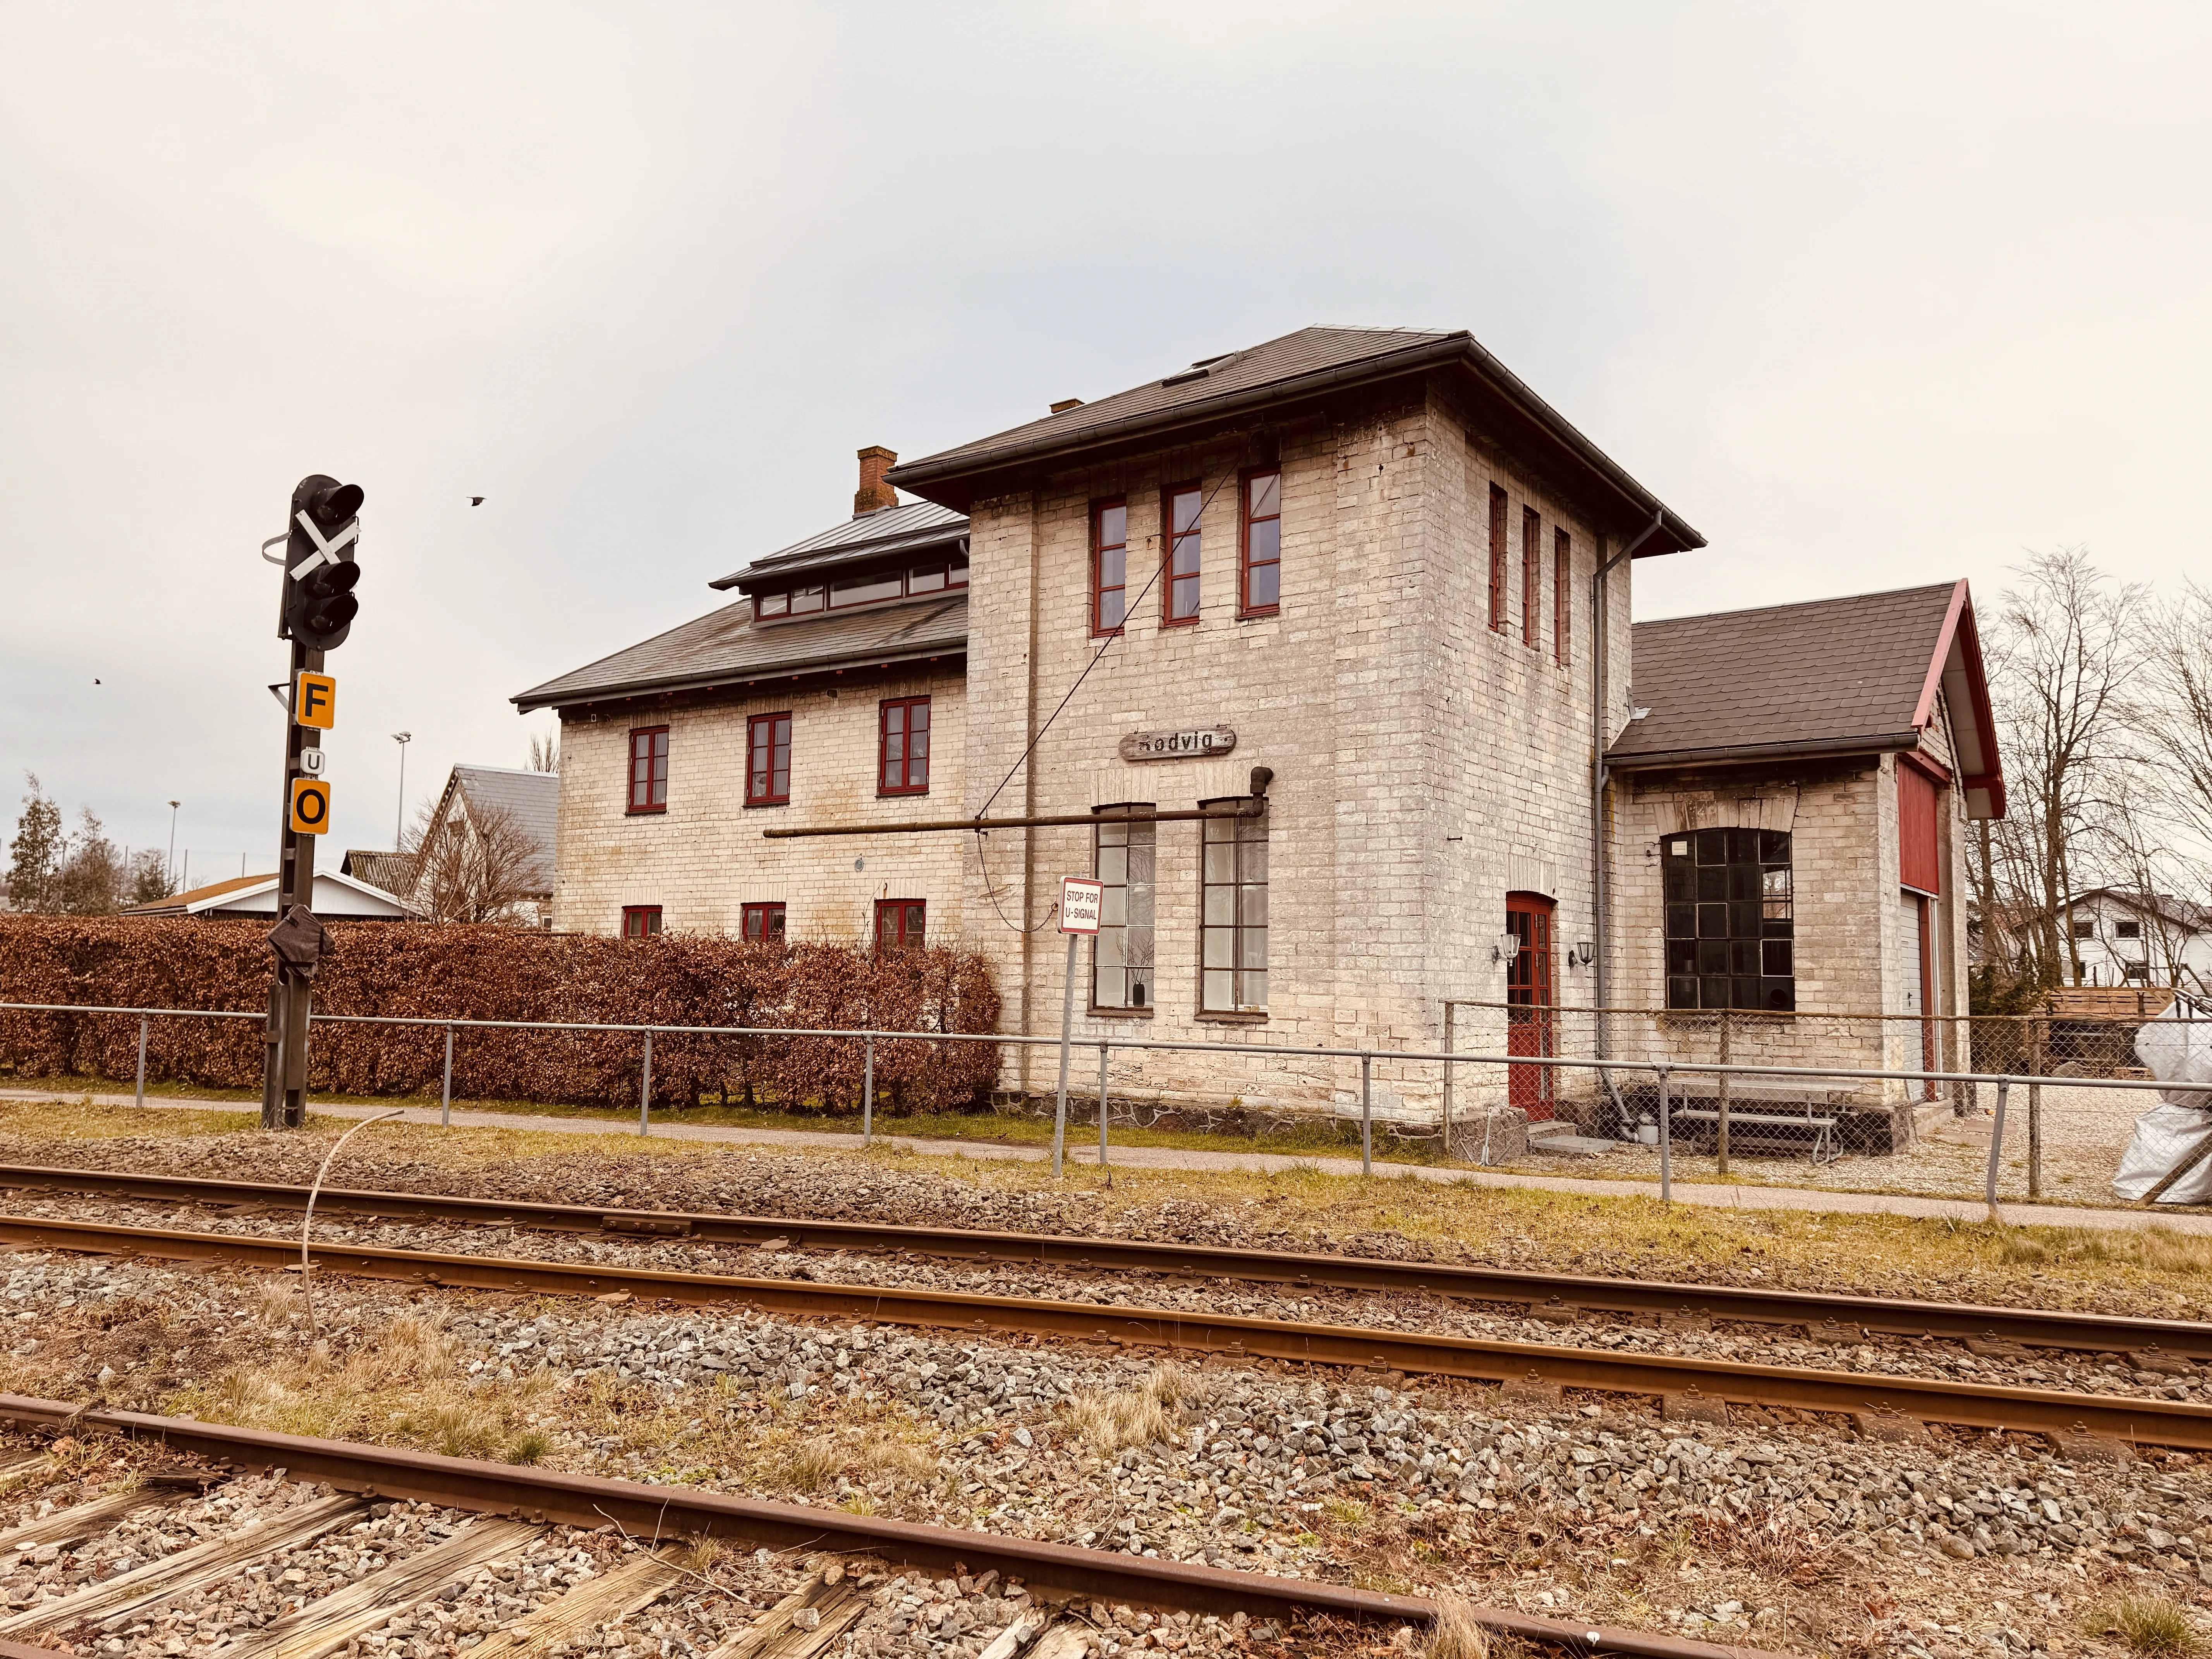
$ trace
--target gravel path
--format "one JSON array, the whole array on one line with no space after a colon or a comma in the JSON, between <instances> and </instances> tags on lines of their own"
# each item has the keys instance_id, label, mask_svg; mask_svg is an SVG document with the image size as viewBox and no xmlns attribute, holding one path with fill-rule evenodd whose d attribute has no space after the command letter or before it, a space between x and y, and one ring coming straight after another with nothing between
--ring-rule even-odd
<instances>
[{"instance_id":1,"label":"gravel path","mask_svg":"<svg viewBox=\"0 0 2212 1659\"><path fill-rule=\"evenodd\" d=\"M1983 1197L1989 1120L1983 1116L1937 1125L1905 1154L1846 1157L1817 1168L1803 1158L1733 1158L1729 1178L1721 1179L1715 1159L1683 1150L1674 1158L1673 1194L1677 1203L1735 1210L1780 1209L1978 1221L1987 1214ZM2095 1109L2056 1127L2046 1136L2077 1136L2057 1163L2047 1154L2045 1198L2033 1204L2026 1199L2024 1103L2009 1117L2000 1200L2007 1222L2133 1231L2152 1227L2212 1237L2212 1211L2163 1206L2151 1213L2114 1206L2108 1182L2135 1117L2154 1095L2051 1086L2045 1094L2095 1097ZM1600 1158L1531 1156L1497 1170L1376 1161L1376 1174L1389 1178L1542 1190L1600 1197L1657 1196L1659 1176L1656 1152L1624 1145ZM1350 1179L1361 1172L1356 1158L1115 1146L1110 1162L1118 1168L1275 1173L1304 1170ZM854 1133L662 1122L653 1132L665 1139L793 1149L859 1151ZM454 1127L514 1129L602 1138L632 1136L635 1127L609 1120L455 1110ZM884 1133L877 1145L927 1156L1042 1163L1049 1151L1032 1146L910 1138ZM360 1120L396 1109L410 1124L436 1124L437 1108L386 1108L317 1103L317 1115ZM258 1109L234 1101L149 1097L146 1108L250 1114ZM1097 1169L1096 1148L1071 1137L1067 1158L1073 1167ZM0 1089L0 1100L68 1102L47 1091ZM106 1106L130 1106L131 1095L70 1096Z\"/></svg>"}]
</instances>

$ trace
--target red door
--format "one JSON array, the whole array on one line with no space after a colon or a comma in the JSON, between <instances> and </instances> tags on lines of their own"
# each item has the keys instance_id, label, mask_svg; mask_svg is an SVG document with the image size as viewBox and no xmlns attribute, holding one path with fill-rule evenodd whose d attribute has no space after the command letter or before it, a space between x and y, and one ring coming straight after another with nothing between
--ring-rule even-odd
<instances>
[{"instance_id":1,"label":"red door","mask_svg":"<svg viewBox=\"0 0 2212 1659\"><path fill-rule=\"evenodd\" d=\"M1506 895L1506 929L1518 945L1508 965L1507 1054L1548 1058L1554 1054L1553 900L1525 891ZM1509 1103L1524 1111L1532 1121L1553 1119L1554 1069L1546 1066L1510 1066Z\"/></svg>"}]
</instances>

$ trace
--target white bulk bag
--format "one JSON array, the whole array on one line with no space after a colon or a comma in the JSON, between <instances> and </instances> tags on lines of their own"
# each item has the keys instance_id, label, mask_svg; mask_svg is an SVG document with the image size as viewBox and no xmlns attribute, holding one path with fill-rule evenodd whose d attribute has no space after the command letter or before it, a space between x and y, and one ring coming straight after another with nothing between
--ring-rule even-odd
<instances>
[{"instance_id":1,"label":"white bulk bag","mask_svg":"<svg viewBox=\"0 0 2212 1659\"><path fill-rule=\"evenodd\" d=\"M2212 1089L2173 1088L2159 1091L2162 1103L2140 1115L2112 1185L2117 1196L2130 1201L2142 1198L2165 1173L2197 1148L2212 1128ZM2212 1085L2212 1023L2180 1019L2178 1003L2140 1029L2135 1044L2139 1059L2158 1081ZM2158 1202L2180 1205L2212 1203L2212 1158L2208 1158L2162 1194Z\"/></svg>"}]
</instances>

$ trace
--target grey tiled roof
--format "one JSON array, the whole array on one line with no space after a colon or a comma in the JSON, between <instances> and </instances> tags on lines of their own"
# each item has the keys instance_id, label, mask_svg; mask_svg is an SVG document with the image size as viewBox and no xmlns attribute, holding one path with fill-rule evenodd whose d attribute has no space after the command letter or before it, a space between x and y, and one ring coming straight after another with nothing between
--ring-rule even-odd
<instances>
[{"instance_id":1,"label":"grey tiled roof","mask_svg":"<svg viewBox=\"0 0 2212 1659\"><path fill-rule=\"evenodd\" d=\"M1872 750L1914 744L1914 718L1958 584L1943 584L1795 605L1635 623L1633 629L1632 701L1650 713L1630 724L1607 752L1611 763L1626 767L1692 758L1725 759L1733 752Z\"/></svg>"},{"instance_id":2,"label":"grey tiled roof","mask_svg":"<svg viewBox=\"0 0 2212 1659\"><path fill-rule=\"evenodd\" d=\"M1503 365L1465 331L1315 326L1176 370L1126 391L891 469L890 483L953 505L963 505L980 490L980 479L1001 470L1039 465L1105 445L1260 411L1340 387L1435 368L1456 368L1470 374L1485 408L1498 404L1505 416L1495 434L1510 447L1547 460L1558 456L1618 505L1610 517L1623 520L1661 519L1662 526L1643 551L1666 552L1705 545L1705 539Z\"/></svg>"},{"instance_id":3,"label":"grey tiled roof","mask_svg":"<svg viewBox=\"0 0 2212 1659\"><path fill-rule=\"evenodd\" d=\"M416 884L415 857L411 854L389 850L349 849L341 862L341 872L388 893L403 896L411 892Z\"/></svg>"},{"instance_id":4,"label":"grey tiled roof","mask_svg":"<svg viewBox=\"0 0 2212 1659\"><path fill-rule=\"evenodd\" d=\"M1261 344L1169 372L1158 380L892 469L896 477L933 472L949 464L986 461L1039 447L1071 445L1132 416L1173 412L1208 403L1228 394L1310 374L1353 364L1366 364L1418 348L1430 348L1465 335L1450 331L1389 328L1310 327Z\"/></svg>"},{"instance_id":5,"label":"grey tiled roof","mask_svg":"<svg viewBox=\"0 0 2212 1659\"><path fill-rule=\"evenodd\" d=\"M537 871L541 890L550 893L553 885L560 781L557 773L456 764L452 777L471 811L491 809L506 811L538 848Z\"/></svg>"},{"instance_id":6,"label":"grey tiled roof","mask_svg":"<svg viewBox=\"0 0 2212 1659\"><path fill-rule=\"evenodd\" d=\"M756 561L747 567L708 584L720 591L742 585L750 590L755 580L942 544L966 535L969 524L966 515L928 501L916 501L857 517Z\"/></svg>"},{"instance_id":7,"label":"grey tiled roof","mask_svg":"<svg viewBox=\"0 0 2212 1659\"><path fill-rule=\"evenodd\" d=\"M742 600L514 696L521 710L577 704L608 696L735 684L812 671L964 653L967 643L967 597L965 592L926 601L917 600L794 622L757 624L750 600Z\"/></svg>"}]
</instances>

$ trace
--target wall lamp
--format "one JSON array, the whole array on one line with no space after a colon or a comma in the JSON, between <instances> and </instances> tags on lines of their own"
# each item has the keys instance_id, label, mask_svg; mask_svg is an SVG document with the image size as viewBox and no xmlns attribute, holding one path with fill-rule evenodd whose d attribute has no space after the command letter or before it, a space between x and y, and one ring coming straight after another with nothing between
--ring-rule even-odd
<instances>
[{"instance_id":1,"label":"wall lamp","mask_svg":"<svg viewBox=\"0 0 2212 1659\"><path fill-rule=\"evenodd\" d=\"M1497 936L1492 942L1493 960L1501 963L1511 962L1517 955L1520 948L1520 940L1517 935L1509 932Z\"/></svg>"},{"instance_id":2,"label":"wall lamp","mask_svg":"<svg viewBox=\"0 0 2212 1659\"><path fill-rule=\"evenodd\" d=\"M1595 943L1587 939L1574 944L1568 951L1571 964L1587 967L1595 958Z\"/></svg>"}]
</instances>

